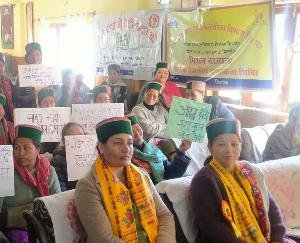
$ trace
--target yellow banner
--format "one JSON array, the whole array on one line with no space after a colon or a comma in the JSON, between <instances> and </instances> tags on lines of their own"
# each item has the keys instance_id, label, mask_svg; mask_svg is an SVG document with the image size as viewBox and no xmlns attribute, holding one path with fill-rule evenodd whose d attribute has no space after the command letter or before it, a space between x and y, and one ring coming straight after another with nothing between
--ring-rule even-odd
<instances>
[{"instance_id":1,"label":"yellow banner","mask_svg":"<svg viewBox=\"0 0 300 243\"><path fill-rule=\"evenodd\" d=\"M185 83L187 80L196 79L207 82L209 87L222 88L269 89L273 88L273 67L271 21L272 9L271 2L261 3L215 9L210 9L206 11L196 10L189 12L169 12L167 15L167 56L172 76L173 81Z\"/></svg>"}]
</instances>

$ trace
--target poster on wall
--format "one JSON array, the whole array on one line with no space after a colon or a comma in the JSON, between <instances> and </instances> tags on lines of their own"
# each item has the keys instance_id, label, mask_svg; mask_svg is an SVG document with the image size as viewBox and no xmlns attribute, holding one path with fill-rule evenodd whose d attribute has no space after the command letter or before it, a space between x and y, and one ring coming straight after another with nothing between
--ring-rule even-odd
<instances>
[{"instance_id":1,"label":"poster on wall","mask_svg":"<svg viewBox=\"0 0 300 243\"><path fill-rule=\"evenodd\" d=\"M267 3L259 3L240 6L232 6L223 8L209 9L203 12L199 9L189 12L176 12L172 11L167 13L167 58L171 72L171 79L182 84L189 80L194 79L205 81L209 88L216 89L232 88L255 89L272 89L274 77L273 72L272 42L271 23L272 9L271 5L268 1Z\"/></svg>"},{"instance_id":2,"label":"poster on wall","mask_svg":"<svg viewBox=\"0 0 300 243\"><path fill-rule=\"evenodd\" d=\"M1 6L1 40L2 48L5 49L13 49L14 47L14 26L13 9L13 5L3 5L5 6Z\"/></svg>"},{"instance_id":3,"label":"poster on wall","mask_svg":"<svg viewBox=\"0 0 300 243\"><path fill-rule=\"evenodd\" d=\"M146 10L142 11L125 12L106 15L96 15L95 18L96 42L96 61L97 73L100 75L106 75L107 67L110 64L115 63L121 65L121 73L123 78L134 79L152 80L153 73L156 62L161 61L161 51L162 25L164 22L165 12L162 10Z\"/></svg>"}]
</instances>

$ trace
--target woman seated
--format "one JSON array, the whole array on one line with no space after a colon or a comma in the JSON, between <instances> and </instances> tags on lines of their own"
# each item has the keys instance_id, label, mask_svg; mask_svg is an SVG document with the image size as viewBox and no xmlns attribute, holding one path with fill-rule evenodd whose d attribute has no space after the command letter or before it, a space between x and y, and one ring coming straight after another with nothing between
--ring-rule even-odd
<instances>
[{"instance_id":1,"label":"woman seated","mask_svg":"<svg viewBox=\"0 0 300 243\"><path fill-rule=\"evenodd\" d=\"M196 242L216 242L220 243L237 242L241 243L258 242L284 242L285 230L280 211L276 203L266 187L262 172L251 163L244 161L238 161L241 148L241 131L240 122L235 119L218 118L208 123L207 128L208 146L212 156L211 160L207 160L208 164L199 171L194 177L191 183L190 192L192 211L195 217L195 224L198 230L198 233Z\"/></svg>"},{"instance_id":2,"label":"woman seated","mask_svg":"<svg viewBox=\"0 0 300 243\"><path fill-rule=\"evenodd\" d=\"M45 108L56 107L56 103L53 90L49 88L42 88L38 93L38 98L37 103L39 108ZM42 147L40 152L43 154L47 153L52 154L54 149L58 146L59 143L57 142L45 142L41 143L41 145ZM47 155L51 157L53 156L49 155Z\"/></svg>"},{"instance_id":3,"label":"woman seated","mask_svg":"<svg viewBox=\"0 0 300 243\"><path fill-rule=\"evenodd\" d=\"M98 146L99 156L95 161L89 173L84 177L78 181L75 192L75 202L78 214L84 228L87 234L87 242L93 243L104 242L142 242L159 243L163 242L170 243L176 242L173 216L164 204L155 189L150 179L144 171L131 164L131 160L133 152L133 143L131 125L130 121L123 117L115 117L104 120L96 126L96 131L98 139Z\"/></svg>"},{"instance_id":4,"label":"woman seated","mask_svg":"<svg viewBox=\"0 0 300 243\"><path fill-rule=\"evenodd\" d=\"M106 85L98 85L100 86L96 86L93 90L93 99L94 103L111 103L111 90L110 86Z\"/></svg>"},{"instance_id":5,"label":"woman seated","mask_svg":"<svg viewBox=\"0 0 300 243\"><path fill-rule=\"evenodd\" d=\"M51 160L51 165L54 167L57 174L61 189L63 191L74 189L77 181L68 181L67 164L66 158L65 141L65 136L78 135L84 135L84 130L80 124L74 122L70 122L64 125L61 133L62 139L62 145L58 145L57 147L53 152L53 157Z\"/></svg>"},{"instance_id":6,"label":"woman seated","mask_svg":"<svg viewBox=\"0 0 300 243\"><path fill-rule=\"evenodd\" d=\"M6 121L5 117L5 109L4 109L6 102L6 97L2 94L0 94L0 145L2 145L13 144L14 136L14 127L12 122Z\"/></svg>"},{"instance_id":7,"label":"woman seated","mask_svg":"<svg viewBox=\"0 0 300 243\"><path fill-rule=\"evenodd\" d=\"M149 82L147 84L146 91L144 95L144 101L133 108L132 111L137 117L140 125L144 132L144 139L147 141L154 137L163 138L167 136L165 134L167 125L168 113L162 106L158 105L158 103L162 88L161 84L157 82Z\"/></svg>"},{"instance_id":8,"label":"woman seated","mask_svg":"<svg viewBox=\"0 0 300 243\"><path fill-rule=\"evenodd\" d=\"M190 158L184 154L191 147L191 141L183 140L179 148L175 150L175 154L174 158L172 162L170 162L161 150L154 145L145 141L143 138L143 131L139 125L137 117L132 113L126 116L131 122L132 129L133 135L133 142L134 150L132 160L134 164L146 170L155 184L163 180L181 177L185 172L190 162Z\"/></svg>"},{"instance_id":9,"label":"woman seated","mask_svg":"<svg viewBox=\"0 0 300 243\"><path fill-rule=\"evenodd\" d=\"M161 84L163 88L158 104L162 106L167 110L169 110L172 100L173 96L177 96L181 97L182 95L179 89L176 84L168 80L170 76L170 72L168 68L168 63L164 62L159 62L156 64L156 68L154 74L154 81L155 81ZM144 95L147 89L147 84L145 84L142 88L139 95L138 99L137 104L139 104L143 102Z\"/></svg>"},{"instance_id":10,"label":"woman seated","mask_svg":"<svg viewBox=\"0 0 300 243\"><path fill-rule=\"evenodd\" d=\"M28 237L26 229L26 224L23 218L23 211L27 209L31 209L33 201L35 198L61 192L59 182L55 171L46 157L39 154L42 131L40 128L28 125L20 125L16 127L16 137L13 146L13 152L15 172L14 180L15 192L15 196L8 196L0 199L1 217L2 222L0 224L5 226L7 236L11 242L28 242Z\"/></svg>"},{"instance_id":11,"label":"woman seated","mask_svg":"<svg viewBox=\"0 0 300 243\"><path fill-rule=\"evenodd\" d=\"M268 139L264 150L262 156L263 161L279 159L293 156L300 155L300 104L290 110L289 115L289 119L287 123L278 125Z\"/></svg>"}]
</instances>

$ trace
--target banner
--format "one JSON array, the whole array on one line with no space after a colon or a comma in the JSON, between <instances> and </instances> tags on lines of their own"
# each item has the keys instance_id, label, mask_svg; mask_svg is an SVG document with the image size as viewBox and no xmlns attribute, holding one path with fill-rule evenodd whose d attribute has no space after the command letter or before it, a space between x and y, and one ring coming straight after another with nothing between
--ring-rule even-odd
<instances>
[{"instance_id":1,"label":"banner","mask_svg":"<svg viewBox=\"0 0 300 243\"><path fill-rule=\"evenodd\" d=\"M266 3L260 3L238 6L223 7L218 9L209 9L202 12L198 9L191 12L169 12L167 15L167 58L171 72L173 81L185 83L186 81L194 79L205 81L209 87L216 88L272 89L273 85L273 67L271 21L271 2Z\"/></svg>"},{"instance_id":2,"label":"banner","mask_svg":"<svg viewBox=\"0 0 300 243\"><path fill-rule=\"evenodd\" d=\"M61 131L63 127L66 123L70 122L71 112L70 107L52 107L50 108L18 108L14 109L14 125L16 126L22 124L35 125L41 128L43 131L41 142L57 142L61 141Z\"/></svg>"},{"instance_id":3,"label":"banner","mask_svg":"<svg viewBox=\"0 0 300 243\"><path fill-rule=\"evenodd\" d=\"M92 164L97 157L98 156L98 152L96 148L97 144L97 137L94 133L93 135L83 135L65 136L66 159L67 163L68 179L70 181L78 180L89 170Z\"/></svg>"},{"instance_id":4,"label":"banner","mask_svg":"<svg viewBox=\"0 0 300 243\"><path fill-rule=\"evenodd\" d=\"M96 15L95 18L96 42L96 61L97 73L101 75L106 74L106 70L108 65L113 63L121 65L121 73L124 78L140 80L153 80L152 75L156 63L161 60L161 51L162 25L164 21L165 12L162 10L146 10L142 11L125 12L106 15Z\"/></svg>"},{"instance_id":5,"label":"banner","mask_svg":"<svg viewBox=\"0 0 300 243\"><path fill-rule=\"evenodd\" d=\"M0 197L10 196L14 196L15 192L14 187L14 174L13 153L13 149L11 145L0 145L0 193Z\"/></svg>"},{"instance_id":6,"label":"banner","mask_svg":"<svg viewBox=\"0 0 300 243\"><path fill-rule=\"evenodd\" d=\"M174 96L172 100L171 106L170 108L167 126L167 133L169 137L184 139L190 140L194 142L198 142L202 143L204 137L206 133L206 125L209 120L211 109L211 104L202 103L195 101L179 97Z\"/></svg>"},{"instance_id":7,"label":"banner","mask_svg":"<svg viewBox=\"0 0 300 243\"><path fill-rule=\"evenodd\" d=\"M112 117L123 117L124 115L124 104L122 103L98 103L96 104L72 104L72 121L79 123L84 129L87 134L95 134L96 132L95 128L97 124L98 123L103 120Z\"/></svg>"},{"instance_id":8,"label":"banner","mask_svg":"<svg viewBox=\"0 0 300 243\"><path fill-rule=\"evenodd\" d=\"M34 64L30 65L18 65L18 70L20 87L26 87L30 86L38 88L45 87L51 85L62 85L62 79L61 74L58 70L53 67L47 66L45 65Z\"/></svg>"}]
</instances>

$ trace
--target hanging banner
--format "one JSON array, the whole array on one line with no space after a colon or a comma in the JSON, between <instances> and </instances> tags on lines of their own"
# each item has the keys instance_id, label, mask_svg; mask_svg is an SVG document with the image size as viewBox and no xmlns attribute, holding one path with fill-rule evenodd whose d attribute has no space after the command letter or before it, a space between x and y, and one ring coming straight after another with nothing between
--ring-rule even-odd
<instances>
[{"instance_id":1,"label":"hanging banner","mask_svg":"<svg viewBox=\"0 0 300 243\"><path fill-rule=\"evenodd\" d=\"M152 80L153 71L156 63L161 60L161 49L162 27L164 20L165 12L162 10L146 10L142 11L126 12L106 15L96 15L95 18L96 42L96 61L97 73L100 75L105 75L107 70L107 66L114 63L121 65L121 73L123 78L134 79Z\"/></svg>"},{"instance_id":2,"label":"hanging banner","mask_svg":"<svg viewBox=\"0 0 300 243\"><path fill-rule=\"evenodd\" d=\"M234 6L215 9L209 9L205 11L198 9L191 12L168 12L167 17L167 57L172 76L170 77L174 81L184 83L189 80L194 79L205 81L210 88L217 88L271 89L273 86L273 63L272 50L271 13L272 11L271 2L238 6Z\"/></svg>"}]
</instances>

